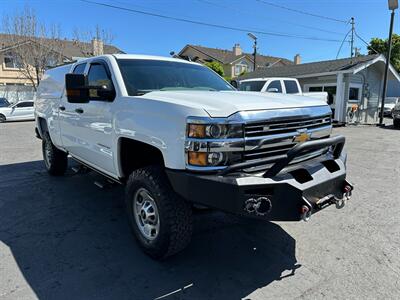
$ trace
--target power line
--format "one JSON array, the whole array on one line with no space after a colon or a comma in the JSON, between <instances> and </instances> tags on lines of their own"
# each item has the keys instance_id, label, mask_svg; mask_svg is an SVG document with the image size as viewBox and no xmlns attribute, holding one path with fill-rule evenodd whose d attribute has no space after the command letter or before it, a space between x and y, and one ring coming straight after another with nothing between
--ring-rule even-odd
<instances>
[{"instance_id":1,"label":"power line","mask_svg":"<svg viewBox=\"0 0 400 300\"><path fill-rule=\"evenodd\" d=\"M245 13L252 16L260 17L261 16L253 13L248 10L238 9L234 6L230 5L224 5L220 3L217 3L206 0L196 0L199 2L203 3L217 7L228 9L238 12L242 14ZM342 32L338 32L319 28L311 26L300 24L279 19L273 19L269 17L268 16L268 20L274 20L278 22L285 23L304 28L318 31L342 36L343 34ZM265 15L263 18L265 21Z\"/></svg>"},{"instance_id":2,"label":"power line","mask_svg":"<svg viewBox=\"0 0 400 300\"><path fill-rule=\"evenodd\" d=\"M340 40L332 39L328 39L316 37L296 35L283 33L271 32L267 31L253 30L248 28L244 28L234 27L212 23L205 22L192 20L176 17L145 11L123 7L110 4L93 1L87 0L79 0L82 2L119 10L131 12L155 17L177 21L182 22L205 26L223 29L242 32L251 32L263 35L267 35L272 36L293 38L309 40L317 41L336 42L340 42Z\"/></svg>"},{"instance_id":3,"label":"power line","mask_svg":"<svg viewBox=\"0 0 400 300\"><path fill-rule=\"evenodd\" d=\"M334 18L326 16L315 14L307 12L300 10L287 7L280 5L267 1L259 0L255 0L257 1L266 5L267 5L294 12L302 14L327 20L343 23L347 24L348 22L349 21Z\"/></svg>"},{"instance_id":4,"label":"power line","mask_svg":"<svg viewBox=\"0 0 400 300\"><path fill-rule=\"evenodd\" d=\"M371 43L366 42L362 37L358 35L357 31L355 31L355 35L364 43L372 50L377 54L379 54L379 52L373 48L370 44Z\"/></svg>"},{"instance_id":5,"label":"power line","mask_svg":"<svg viewBox=\"0 0 400 300\"><path fill-rule=\"evenodd\" d=\"M346 40L346 39L352 30L349 30L345 36L343 40L344 41L342 41L337 53L336 58L337 59L339 55L344 43Z\"/></svg>"}]
</instances>

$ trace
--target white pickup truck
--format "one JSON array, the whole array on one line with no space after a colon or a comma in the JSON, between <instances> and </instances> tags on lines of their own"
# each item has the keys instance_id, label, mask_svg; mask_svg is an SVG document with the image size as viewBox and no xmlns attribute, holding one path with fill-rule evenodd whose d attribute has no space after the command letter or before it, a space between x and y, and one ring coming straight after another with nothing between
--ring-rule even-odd
<instances>
[{"instance_id":1,"label":"white pickup truck","mask_svg":"<svg viewBox=\"0 0 400 300\"><path fill-rule=\"evenodd\" d=\"M250 91L263 92L276 93L289 94L300 95L309 97L319 99L326 102L328 101L328 92L315 92L303 93L300 85L297 79L293 78L275 77L271 77L269 78L256 78L241 80L239 83L239 90L244 91Z\"/></svg>"},{"instance_id":2,"label":"white pickup truck","mask_svg":"<svg viewBox=\"0 0 400 300\"><path fill-rule=\"evenodd\" d=\"M289 221L308 220L312 214L332 204L341 209L354 188L346 180L346 156L343 150L344 136L331 136L331 110L327 104L319 100L291 95L252 93L239 92L215 73L202 65L173 58L118 54L94 57L47 71L38 88L38 97L35 103L36 133L41 140L45 165L51 175L63 175L67 169L68 157L116 182L126 185L126 208L134 234L140 246L153 258L160 259L179 252L189 243L191 235L191 213L194 204L210 207L227 212L266 220Z\"/></svg>"}]
</instances>

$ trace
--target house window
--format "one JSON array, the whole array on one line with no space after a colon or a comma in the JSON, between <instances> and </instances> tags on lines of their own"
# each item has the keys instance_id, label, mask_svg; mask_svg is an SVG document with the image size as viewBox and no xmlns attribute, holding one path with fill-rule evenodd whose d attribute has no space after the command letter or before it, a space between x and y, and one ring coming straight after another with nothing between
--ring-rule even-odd
<instances>
[{"instance_id":1,"label":"house window","mask_svg":"<svg viewBox=\"0 0 400 300\"><path fill-rule=\"evenodd\" d=\"M4 64L5 68L11 68L16 69L21 67L22 65L21 63L16 56L10 53L6 53L4 56Z\"/></svg>"},{"instance_id":2,"label":"house window","mask_svg":"<svg viewBox=\"0 0 400 300\"><path fill-rule=\"evenodd\" d=\"M241 62L235 65L235 76L238 76L248 71L248 66L245 62Z\"/></svg>"},{"instance_id":3,"label":"house window","mask_svg":"<svg viewBox=\"0 0 400 300\"><path fill-rule=\"evenodd\" d=\"M350 87L349 92L349 100L359 100L359 88Z\"/></svg>"}]
</instances>

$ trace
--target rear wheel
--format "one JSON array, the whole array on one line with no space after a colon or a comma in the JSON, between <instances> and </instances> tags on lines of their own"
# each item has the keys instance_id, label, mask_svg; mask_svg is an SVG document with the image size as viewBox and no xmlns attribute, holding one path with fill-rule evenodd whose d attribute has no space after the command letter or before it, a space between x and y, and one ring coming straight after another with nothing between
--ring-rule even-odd
<instances>
[{"instance_id":1,"label":"rear wheel","mask_svg":"<svg viewBox=\"0 0 400 300\"><path fill-rule=\"evenodd\" d=\"M53 144L48 133L45 133L42 139L42 149L43 157L47 171L52 175L57 176L63 175L67 171L68 162L67 153L64 152L56 148Z\"/></svg>"},{"instance_id":2,"label":"rear wheel","mask_svg":"<svg viewBox=\"0 0 400 300\"><path fill-rule=\"evenodd\" d=\"M191 217L192 213L191 206L183 199L173 191L162 167L158 166L148 166L134 171L129 178L126 189L126 202L127 210L133 232L140 246L146 254L155 259L162 259L177 253L185 248L190 241L192 229Z\"/></svg>"},{"instance_id":3,"label":"rear wheel","mask_svg":"<svg viewBox=\"0 0 400 300\"><path fill-rule=\"evenodd\" d=\"M6 121L6 117L4 115L0 114L0 123L2 123Z\"/></svg>"},{"instance_id":4,"label":"rear wheel","mask_svg":"<svg viewBox=\"0 0 400 300\"><path fill-rule=\"evenodd\" d=\"M400 119L393 119L393 124L395 128L400 128Z\"/></svg>"}]
</instances>

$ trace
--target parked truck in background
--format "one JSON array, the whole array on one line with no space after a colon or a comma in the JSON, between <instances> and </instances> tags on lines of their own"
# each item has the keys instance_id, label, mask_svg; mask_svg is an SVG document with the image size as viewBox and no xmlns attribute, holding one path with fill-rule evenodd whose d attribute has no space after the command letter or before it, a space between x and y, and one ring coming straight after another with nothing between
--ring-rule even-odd
<instances>
[{"instance_id":1,"label":"parked truck in background","mask_svg":"<svg viewBox=\"0 0 400 300\"><path fill-rule=\"evenodd\" d=\"M290 94L297 95L301 95L309 97L314 98L327 102L328 100L328 92L315 92L303 93L300 85L297 79L293 78L275 77L271 77L269 78L256 78L241 80L238 87L241 91L265 92L274 93Z\"/></svg>"},{"instance_id":2,"label":"parked truck in background","mask_svg":"<svg viewBox=\"0 0 400 300\"><path fill-rule=\"evenodd\" d=\"M333 204L340 209L350 197L353 187L346 181L346 155L343 148L346 139L342 136L332 136L331 111L325 101L294 95L251 93L237 91L214 72L200 64L171 58L118 54L90 58L47 71L39 86L35 110L37 136L42 139L42 147L45 166L50 174L60 176L67 171L68 156L112 180L126 186L126 207L132 230L141 248L153 258L161 259L180 251L189 243L191 235L191 217L193 203L244 216L277 221L292 221L307 220L315 213Z\"/></svg>"}]
</instances>

